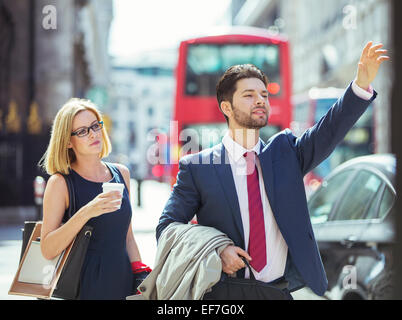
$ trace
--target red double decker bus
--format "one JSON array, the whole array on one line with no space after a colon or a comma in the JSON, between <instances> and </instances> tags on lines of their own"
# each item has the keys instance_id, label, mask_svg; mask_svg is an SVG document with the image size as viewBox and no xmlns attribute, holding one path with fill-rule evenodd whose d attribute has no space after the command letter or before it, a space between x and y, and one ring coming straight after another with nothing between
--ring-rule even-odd
<instances>
[{"instance_id":1,"label":"red double decker bus","mask_svg":"<svg viewBox=\"0 0 402 320\"><path fill-rule=\"evenodd\" d=\"M197 140L198 150L190 150L192 152L200 151L219 143L227 128L226 120L219 109L216 97L216 85L223 73L231 66L241 64L253 64L260 68L269 78L268 92L271 109L268 126L260 130L261 138L265 141L270 137L280 131L289 127L292 118L291 97L291 73L288 40L280 36L274 36L263 29L253 28L232 29L227 32L183 41L180 46L176 74L176 93L173 117L176 128L170 128L178 132L176 139L170 138L171 184L175 182L178 169L178 160L189 151L183 147L190 139ZM203 140L199 137L209 137Z\"/></svg>"}]
</instances>

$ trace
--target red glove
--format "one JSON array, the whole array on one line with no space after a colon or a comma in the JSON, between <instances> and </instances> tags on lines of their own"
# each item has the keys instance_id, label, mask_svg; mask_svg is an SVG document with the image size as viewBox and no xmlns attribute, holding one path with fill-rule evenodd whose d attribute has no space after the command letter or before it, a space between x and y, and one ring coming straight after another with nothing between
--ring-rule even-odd
<instances>
[{"instance_id":1,"label":"red glove","mask_svg":"<svg viewBox=\"0 0 402 320\"><path fill-rule=\"evenodd\" d=\"M140 261L135 261L131 263L132 270L134 274L140 273L143 272L149 272L149 273L153 270L150 267L144 264Z\"/></svg>"}]
</instances>

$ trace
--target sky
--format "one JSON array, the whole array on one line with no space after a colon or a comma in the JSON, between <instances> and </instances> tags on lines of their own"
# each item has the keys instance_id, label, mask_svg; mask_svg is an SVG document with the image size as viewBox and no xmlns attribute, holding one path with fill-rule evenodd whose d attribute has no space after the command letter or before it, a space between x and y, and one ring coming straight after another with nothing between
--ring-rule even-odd
<instances>
[{"instance_id":1,"label":"sky","mask_svg":"<svg viewBox=\"0 0 402 320\"><path fill-rule=\"evenodd\" d=\"M215 25L228 25L228 18L225 14L230 5L231 0L114 0L114 17L111 28L109 47L109 54L115 57L131 57L145 51L161 48L176 48L181 40L199 35L204 30Z\"/></svg>"}]
</instances>

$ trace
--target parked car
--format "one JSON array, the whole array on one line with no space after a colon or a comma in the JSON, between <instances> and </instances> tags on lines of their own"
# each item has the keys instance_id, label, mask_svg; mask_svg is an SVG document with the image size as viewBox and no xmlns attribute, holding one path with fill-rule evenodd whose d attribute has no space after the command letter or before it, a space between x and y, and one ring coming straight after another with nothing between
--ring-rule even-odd
<instances>
[{"instance_id":1,"label":"parked car","mask_svg":"<svg viewBox=\"0 0 402 320\"><path fill-rule=\"evenodd\" d=\"M360 157L350 160L339 166L324 179L322 184L310 198L308 202L310 217L328 280L328 290L325 296L331 299L387 299L392 298L392 247L395 241L395 231L393 222L395 215L395 199L396 195L395 186L396 160L394 155L385 154Z\"/></svg>"}]
</instances>

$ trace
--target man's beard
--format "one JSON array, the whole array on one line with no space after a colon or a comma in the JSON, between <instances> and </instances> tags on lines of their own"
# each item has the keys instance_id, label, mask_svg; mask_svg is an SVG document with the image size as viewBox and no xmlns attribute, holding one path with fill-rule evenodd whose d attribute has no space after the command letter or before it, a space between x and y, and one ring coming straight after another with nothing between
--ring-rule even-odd
<instances>
[{"instance_id":1,"label":"man's beard","mask_svg":"<svg viewBox=\"0 0 402 320\"><path fill-rule=\"evenodd\" d=\"M234 117L234 120L241 126L248 129L260 129L264 127L268 124L269 113L267 109L268 108L265 108L266 112L266 120L260 119L261 118L255 119L252 118L252 114L248 114L245 112L240 110L232 104L232 108Z\"/></svg>"}]
</instances>

